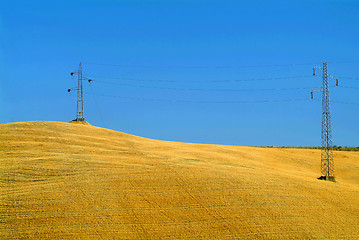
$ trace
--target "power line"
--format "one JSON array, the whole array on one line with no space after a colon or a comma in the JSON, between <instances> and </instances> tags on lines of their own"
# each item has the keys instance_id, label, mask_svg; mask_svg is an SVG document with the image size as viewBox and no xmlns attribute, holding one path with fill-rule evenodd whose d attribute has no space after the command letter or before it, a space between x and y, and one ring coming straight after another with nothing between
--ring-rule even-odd
<instances>
[{"instance_id":1,"label":"power line","mask_svg":"<svg viewBox=\"0 0 359 240\"><path fill-rule=\"evenodd\" d=\"M299 90L303 90L312 89L316 87L303 87L283 88L265 88L259 89L261 88L241 89L213 89L193 88L185 88L165 87L153 86L143 85L139 85L123 83L118 83L103 81L96 80L96 82L104 83L113 85L117 85L124 86L140 88L155 89L167 90L184 91L201 91L222 92L235 92L256 91L278 91Z\"/></svg>"},{"instance_id":2,"label":"power line","mask_svg":"<svg viewBox=\"0 0 359 240\"><path fill-rule=\"evenodd\" d=\"M116 64L96 63L94 62L86 62L86 64L94 65L109 66L117 67L138 68L165 68L169 69L174 68L190 68L219 69L223 69L244 68L257 68L278 67L284 67L297 66L301 66L317 64L318 63L302 63L280 64L269 64L247 65L214 65L210 66L198 65L138 65Z\"/></svg>"},{"instance_id":3,"label":"power line","mask_svg":"<svg viewBox=\"0 0 359 240\"><path fill-rule=\"evenodd\" d=\"M355 105L359 106L359 103L348 102L336 101L332 101L333 103L346 104L351 105Z\"/></svg>"},{"instance_id":4,"label":"power line","mask_svg":"<svg viewBox=\"0 0 359 240\"><path fill-rule=\"evenodd\" d=\"M339 77L337 78L344 79L348 79L355 80L359 80L359 78L357 77Z\"/></svg>"},{"instance_id":5,"label":"power line","mask_svg":"<svg viewBox=\"0 0 359 240\"><path fill-rule=\"evenodd\" d=\"M309 65L317 65L318 63L319 62L312 63L314 62L308 63L300 63L278 64L266 64L244 65L211 65L213 66L207 65L208 66L202 65L152 65L120 64L113 64L90 62L86 62L86 64L94 65L109 66L118 67L139 68L202 68L211 69L209 68L218 69L223 69L244 68L258 68L279 67L304 66ZM338 64L359 63L359 61L357 60L350 60L348 61L341 61L331 62L331 61L328 63Z\"/></svg>"},{"instance_id":6,"label":"power line","mask_svg":"<svg viewBox=\"0 0 359 240\"><path fill-rule=\"evenodd\" d=\"M147 98L139 97L121 96L115 95L99 94L95 94L98 96L116 98L145 101L158 102L163 102L184 103L269 103L290 102L307 101L311 100L309 98L297 99L288 99L270 100L266 99L268 100L241 101L212 101L182 100L167 99L155 98Z\"/></svg>"},{"instance_id":7,"label":"power line","mask_svg":"<svg viewBox=\"0 0 359 240\"><path fill-rule=\"evenodd\" d=\"M355 63L359 63L359 61L357 60L349 60L347 61L339 61L333 62L335 61L330 61L327 63L341 64Z\"/></svg>"},{"instance_id":8,"label":"power line","mask_svg":"<svg viewBox=\"0 0 359 240\"><path fill-rule=\"evenodd\" d=\"M337 86L341 88L354 89L359 89L359 87L347 86Z\"/></svg>"},{"instance_id":9,"label":"power line","mask_svg":"<svg viewBox=\"0 0 359 240\"><path fill-rule=\"evenodd\" d=\"M278 80L289 79L308 78L312 78L312 76L311 75L303 76L280 77L266 78L255 78L243 79L223 80L171 80L151 79L145 79L131 78L115 77L107 76L89 75L93 78L98 78L115 79L128 81L145 82L163 82L174 83L181 82L179 83L194 82L200 83L207 82L237 82L258 81L267 81Z\"/></svg>"},{"instance_id":10,"label":"power line","mask_svg":"<svg viewBox=\"0 0 359 240\"><path fill-rule=\"evenodd\" d=\"M95 95L101 97L117 98L142 101L154 102L185 103L213 103L224 104L228 103L229 104L233 103L233 104L237 103L239 104L244 103L242 104L249 103L271 103L290 102L303 102L311 100L309 98L295 99L291 99L265 100L243 101L208 101L186 100L165 99L157 98L147 98L139 97L123 96L115 95L101 94L97 94L91 93L91 95ZM338 101L331 101L334 103L339 104L358 105L359 107L359 103ZM315 99L313 100L310 101L320 101Z\"/></svg>"}]
</instances>

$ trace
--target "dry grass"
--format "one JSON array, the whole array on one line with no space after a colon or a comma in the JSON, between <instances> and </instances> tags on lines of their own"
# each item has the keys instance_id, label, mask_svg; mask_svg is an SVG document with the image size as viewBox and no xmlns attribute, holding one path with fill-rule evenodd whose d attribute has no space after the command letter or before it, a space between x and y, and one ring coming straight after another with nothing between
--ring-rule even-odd
<instances>
[{"instance_id":1,"label":"dry grass","mask_svg":"<svg viewBox=\"0 0 359 240\"><path fill-rule=\"evenodd\" d=\"M359 239L359 152L335 152L337 183L316 180L319 170L320 150L243 147L178 143L151 140L87 125L52 122L27 122L0 125L0 172L1 188L0 209L1 219L0 223L1 239L166 239L233 239Z\"/></svg>"}]
</instances>

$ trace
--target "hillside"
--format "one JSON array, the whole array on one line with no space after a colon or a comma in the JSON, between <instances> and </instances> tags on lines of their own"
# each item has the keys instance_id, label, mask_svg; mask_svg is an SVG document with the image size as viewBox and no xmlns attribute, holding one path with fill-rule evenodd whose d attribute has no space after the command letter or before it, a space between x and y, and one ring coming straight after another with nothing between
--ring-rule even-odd
<instances>
[{"instance_id":1,"label":"hillside","mask_svg":"<svg viewBox=\"0 0 359 240\"><path fill-rule=\"evenodd\" d=\"M1 183L0 216L1 239L205 239L229 239L233 238L256 239L359 239L359 152L334 152L337 183L317 180L320 166L320 149L262 148L181 143L152 140L87 125L53 122L23 122L0 125L0 177Z\"/></svg>"}]
</instances>

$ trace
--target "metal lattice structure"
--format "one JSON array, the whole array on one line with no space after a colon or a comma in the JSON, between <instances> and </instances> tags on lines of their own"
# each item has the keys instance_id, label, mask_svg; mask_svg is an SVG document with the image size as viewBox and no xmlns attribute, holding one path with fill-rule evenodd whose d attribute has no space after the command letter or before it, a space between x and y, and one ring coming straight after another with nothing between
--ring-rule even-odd
<instances>
[{"instance_id":1,"label":"metal lattice structure","mask_svg":"<svg viewBox=\"0 0 359 240\"><path fill-rule=\"evenodd\" d=\"M328 73L327 62L324 62L323 65L319 66L313 68L313 75L315 75L315 69L317 68L323 70L323 79L322 88L311 91L311 96L313 99L313 92L322 92L322 121L321 142L321 175L318 179L324 180L335 181L334 170L333 150L332 141L331 116L330 109L329 87L328 78L336 78ZM336 79L336 84L338 87L338 79Z\"/></svg>"},{"instance_id":2,"label":"metal lattice structure","mask_svg":"<svg viewBox=\"0 0 359 240\"><path fill-rule=\"evenodd\" d=\"M76 73L78 76L78 84L77 88L68 89L68 92L75 90L77 91L77 110L76 119L73 121L84 122L85 122L84 115L84 110L83 91L83 80L88 80L89 82L93 81L90 79L84 78L82 72L82 66L81 61L79 65L79 70L76 72L71 72L71 76L75 75Z\"/></svg>"}]
</instances>

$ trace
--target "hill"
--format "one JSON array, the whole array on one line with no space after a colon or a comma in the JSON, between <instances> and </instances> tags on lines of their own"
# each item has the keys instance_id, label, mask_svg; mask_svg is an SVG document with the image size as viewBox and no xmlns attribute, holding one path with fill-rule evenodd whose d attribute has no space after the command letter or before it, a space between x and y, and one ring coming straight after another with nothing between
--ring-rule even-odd
<instances>
[{"instance_id":1,"label":"hill","mask_svg":"<svg viewBox=\"0 0 359 240\"><path fill-rule=\"evenodd\" d=\"M320 149L264 148L180 143L152 140L87 125L53 122L24 122L0 125L0 175L1 187L0 210L0 230L2 239L206 239L229 239L233 238L256 239L359 239L359 152L334 152L337 183L317 180L320 167Z\"/></svg>"}]
</instances>

